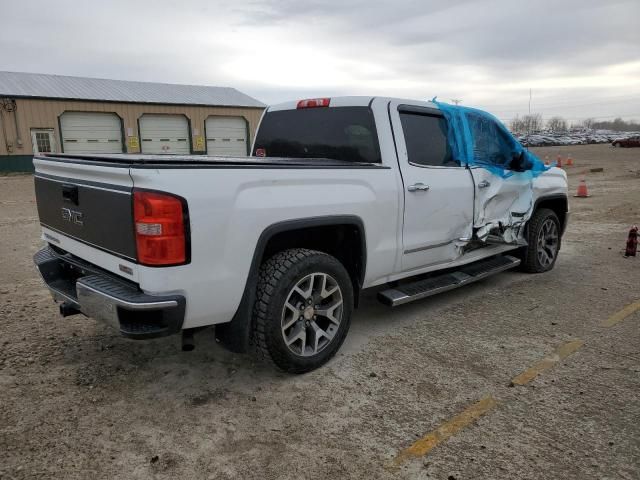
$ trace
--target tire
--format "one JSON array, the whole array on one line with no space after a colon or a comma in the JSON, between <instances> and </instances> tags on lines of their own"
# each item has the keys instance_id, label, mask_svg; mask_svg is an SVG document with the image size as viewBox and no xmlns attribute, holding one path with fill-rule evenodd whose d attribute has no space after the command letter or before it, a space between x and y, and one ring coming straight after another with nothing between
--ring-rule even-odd
<instances>
[{"instance_id":1,"label":"tire","mask_svg":"<svg viewBox=\"0 0 640 480\"><path fill-rule=\"evenodd\" d=\"M271 362L284 371L291 373L304 373L318 368L330 360L341 346L348 332L353 308L353 288L350 277L343 265L334 257L318 251L297 248L281 251L263 263L260 269L253 314L254 318L253 342L257 353L260 358Z\"/></svg>"},{"instance_id":2,"label":"tire","mask_svg":"<svg viewBox=\"0 0 640 480\"><path fill-rule=\"evenodd\" d=\"M621 145L618 143L614 143L611 145L615 148L619 148Z\"/></svg>"},{"instance_id":3,"label":"tire","mask_svg":"<svg viewBox=\"0 0 640 480\"><path fill-rule=\"evenodd\" d=\"M521 257L521 270L530 273L541 273L549 271L553 268L557 259L561 244L561 231L560 222L555 212L549 209L542 208L535 211L528 223L527 227L526 238L528 245L523 251Z\"/></svg>"}]
</instances>

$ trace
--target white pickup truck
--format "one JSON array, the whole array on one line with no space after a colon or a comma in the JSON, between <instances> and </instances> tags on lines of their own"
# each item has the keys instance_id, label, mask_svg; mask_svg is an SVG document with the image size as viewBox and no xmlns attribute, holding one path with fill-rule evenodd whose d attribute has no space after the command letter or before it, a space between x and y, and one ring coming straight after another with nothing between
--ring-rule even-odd
<instances>
[{"instance_id":1,"label":"white pickup truck","mask_svg":"<svg viewBox=\"0 0 640 480\"><path fill-rule=\"evenodd\" d=\"M514 174L506 178L479 166L461 165L447 142L445 118L435 103L380 97L345 97L291 102L267 108L255 137L252 157L45 154L34 157L37 205L45 246L33 259L64 316L80 313L111 324L126 338L145 339L182 332L185 349L191 348L193 331L215 324L217 338L233 352L255 351L285 371L300 373L319 367L334 355L344 340L361 291L377 286L381 302L394 306L449 290L519 265L527 272L543 272L553 268L568 219L567 182L564 170L552 167L538 176L529 175L514 157ZM485 140L499 144L502 134L488 132Z\"/></svg>"}]
</instances>

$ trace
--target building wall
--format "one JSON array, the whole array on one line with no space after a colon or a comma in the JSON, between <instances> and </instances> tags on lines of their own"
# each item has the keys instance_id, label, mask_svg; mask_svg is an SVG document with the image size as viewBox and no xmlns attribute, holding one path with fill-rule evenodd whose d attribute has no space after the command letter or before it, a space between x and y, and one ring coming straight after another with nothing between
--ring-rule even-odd
<instances>
[{"instance_id":1,"label":"building wall","mask_svg":"<svg viewBox=\"0 0 640 480\"><path fill-rule=\"evenodd\" d=\"M58 152L62 143L60 134L58 117L66 111L105 112L116 113L123 121L126 147L128 153L139 153L139 148L130 148L129 134L139 140L138 120L144 113L184 114L190 122L193 151L194 154L206 154L206 140L199 150L195 136L205 136L205 119L211 115L230 116L242 116L248 121L250 135L249 142L252 142L263 108L184 106L122 103L108 102L55 100L45 99L16 99L17 111L13 113L1 112L0 120L4 129L0 126L0 171L28 171L33 169L28 164L26 169L17 168L16 164L31 163L32 149L31 128L49 128L54 129ZM22 145L18 145L14 117L16 113ZM4 133L13 147L8 152ZM12 157L10 162L7 156Z\"/></svg>"}]
</instances>

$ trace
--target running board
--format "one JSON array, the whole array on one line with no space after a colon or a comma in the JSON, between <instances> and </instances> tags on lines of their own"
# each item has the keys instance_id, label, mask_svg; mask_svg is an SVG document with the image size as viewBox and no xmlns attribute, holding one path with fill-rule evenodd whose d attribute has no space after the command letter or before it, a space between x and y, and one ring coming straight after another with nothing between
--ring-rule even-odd
<instances>
[{"instance_id":1,"label":"running board","mask_svg":"<svg viewBox=\"0 0 640 480\"><path fill-rule=\"evenodd\" d=\"M387 305L393 307L431 296L463 286L515 267L520 264L520 259L507 255L478 261L461 267L457 270L398 286L378 293L378 300Z\"/></svg>"}]
</instances>

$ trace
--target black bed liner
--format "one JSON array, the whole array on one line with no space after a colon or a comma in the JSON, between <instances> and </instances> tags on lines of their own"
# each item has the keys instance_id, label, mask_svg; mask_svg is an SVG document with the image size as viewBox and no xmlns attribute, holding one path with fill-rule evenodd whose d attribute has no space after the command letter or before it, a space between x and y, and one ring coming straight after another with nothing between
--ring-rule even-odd
<instances>
[{"instance_id":1,"label":"black bed liner","mask_svg":"<svg viewBox=\"0 0 640 480\"><path fill-rule=\"evenodd\" d=\"M351 168L385 169L390 168L381 164L354 162L322 158L291 158L269 157L233 157L198 155L174 155L124 154L38 154L34 159L72 163L84 163L96 165L116 167L153 168Z\"/></svg>"}]
</instances>

